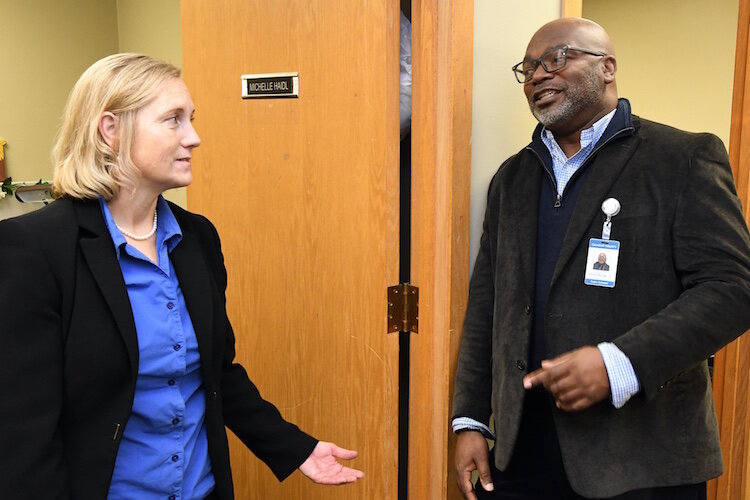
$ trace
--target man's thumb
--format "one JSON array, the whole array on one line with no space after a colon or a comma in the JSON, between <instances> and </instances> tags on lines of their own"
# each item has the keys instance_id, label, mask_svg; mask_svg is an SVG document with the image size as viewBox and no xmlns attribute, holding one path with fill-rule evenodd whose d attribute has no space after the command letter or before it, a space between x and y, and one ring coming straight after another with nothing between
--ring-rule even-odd
<instances>
[{"instance_id":1,"label":"man's thumb","mask_svg":"<svg viewBox=\"0 0 750 500\"><path fill-rule=\"evenodd\" d=\"M489 492L494 490L494 486L492 482L492 478L488 462L485 462L478 465L477 471L479 476L479 480L484 490Z\"/></svg>"}]
</instances>

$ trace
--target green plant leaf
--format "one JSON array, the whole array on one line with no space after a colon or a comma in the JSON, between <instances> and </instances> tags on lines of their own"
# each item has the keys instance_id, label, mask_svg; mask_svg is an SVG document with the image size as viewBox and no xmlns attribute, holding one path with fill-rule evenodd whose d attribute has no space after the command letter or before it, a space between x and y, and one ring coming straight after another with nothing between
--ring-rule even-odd
<instances>
[{"instance_id":1,"label":"green plant leaf","mask_svg":"<svg viewBox=\"0 0 750 500\"><path fill-rule=\"evenodd\" d=\"M13 178L9 177L4 180L0 186L0 189L4 192L11 195L14 193L15 189L12 182L12 179Z\"/></svg>"}]
</instances>

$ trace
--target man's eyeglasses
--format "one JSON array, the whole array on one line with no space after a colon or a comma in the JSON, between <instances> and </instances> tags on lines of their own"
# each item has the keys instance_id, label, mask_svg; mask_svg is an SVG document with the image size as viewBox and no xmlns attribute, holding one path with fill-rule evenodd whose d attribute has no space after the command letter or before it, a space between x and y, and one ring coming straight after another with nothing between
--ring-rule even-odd
<instances>
[{"instance_id":1,"label":"man's eyeglasses","mask_svg":"<svg viewBox=\"0 0 750 500\"><path fill-rule=\"evenodd\" d=\"M513 66L512 70L518 82L523 84L529 82L540 64L547 73L554 73L564 68L567 62L567 51L574 51L596 56L606 56L607 54L603 52L573 47L567 45L563 45L548 49L538 58L534 60L525 60Z\"/></svg>"}]
</instances>

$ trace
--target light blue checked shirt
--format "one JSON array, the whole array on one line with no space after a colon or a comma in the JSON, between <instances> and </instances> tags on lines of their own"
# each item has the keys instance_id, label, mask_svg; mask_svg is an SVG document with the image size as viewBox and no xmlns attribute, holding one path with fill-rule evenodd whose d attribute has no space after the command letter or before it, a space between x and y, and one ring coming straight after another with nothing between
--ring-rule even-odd
<instances>
[{"instance_id":1,"label":"light blue checked shirt","mask_svg":"<svg viewBox=\"0 0 750 500\"><path fill-rule=\"evenodd\" d=\"M614 110L596 122L589 128L581 132L580 143L581 149L569 158L565 154L558 144L549 130L543 128L541 136L543 142L551 154L556 182L557 194L561 196L567 184L571 178L589 156L609 124L616 110ZM641 389L631 363L625 354L614 343L604 342L597 345L603 359L610 383L611 399L613 406L618 409L624 406L627 401ZM494 434L487 425L467 417L457 417L452 423L454 432L467 429L479 431L489 437L494 438Z\"/></svg>"},{"instance_id":2,"label":"light blue checked shirt","mask_svg":"<svg viewBox=\"0 0 750 500\"><path fill-rule=\"evenodd\" d=\"M567 183L588 157L603 134L615 113L616 109L600 119L587 129L581 131L580 138L580 150L569 158L565 154L556 141L551 131L544 128L541 134L541 138L551 155L553 163L553 169L556 181L558 195L562 195Z\"/></svg>"}]
</instances>

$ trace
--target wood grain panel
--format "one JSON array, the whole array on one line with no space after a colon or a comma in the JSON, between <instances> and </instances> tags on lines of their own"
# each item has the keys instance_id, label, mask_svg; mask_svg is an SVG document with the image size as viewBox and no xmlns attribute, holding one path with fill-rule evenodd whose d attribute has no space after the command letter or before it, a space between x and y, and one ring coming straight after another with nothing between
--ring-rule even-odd
<instances>
[{"instance_id":1,"label":"wood grain panel","mask_svg":"<svg viewBox=\"0 0 750 500\"><path fill-rule=\"evenodd\" d=\"M315 486L298 472L280 486L268 470L233 437L231 454L237 499L383 499L396 497L397 457L398 336L386 336L386 288L398 280L398 4L394 1L294 0L184 0L181 5L185 77L197 107L195 125L204 143L195 153L194 182L188 191L188 208L209 216L221 234L229 277L228 309L237 337L238 357L265 397L276 404L284 416L317 437L359 450L360 456L352 465L364 470L367 478L355 485L338 488ZM300 99L240 100L241 74L299 71Z\"/></svg>"},{"instance_id":2,"label":"wood grain panel","mask_svg":"<svg viewBox=\"0 0 750 500\"><path fill-rule=\"evenodd\" d=\"M473 0L413 0L412 5L413 36L412 169L412 282L420 287L420 333L411 337L409 471L408 498L421 499L457 498L453 473L453 436L449 426L452 389L460 332L468 291L471 104L473 36Z\"/></svg>"},{"instance_id":3,"label":"wood grain panel","mask_svg":"<svg viewBox=\"0 0 750 500\"><path fill-rule=\"evenodd\" d=\"M708 498L719 500L750 500L750 484L748 480L750 472L750 414L748 410L750 386L750 339L745 335L727 346L716 355L713 388L720 428L725 470L724 475L708 484ZM735 70L729 152L730 160L746 220L750 220L750 106L745 104L750 102L750 80L747 76L749 53L750 1L740 0L739 5Z\"/></svg>"},{"instance_id":4,"label":"wood grain panel","mask_svg":"<svg viewBox=\"0 0 750 500\"><path fill-rule=\"evenodd\" d=\"M582 17L583 0L561 0L561 17Z\"/></svg>"}]
</instances>

